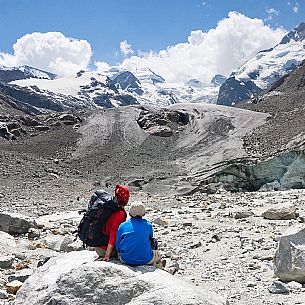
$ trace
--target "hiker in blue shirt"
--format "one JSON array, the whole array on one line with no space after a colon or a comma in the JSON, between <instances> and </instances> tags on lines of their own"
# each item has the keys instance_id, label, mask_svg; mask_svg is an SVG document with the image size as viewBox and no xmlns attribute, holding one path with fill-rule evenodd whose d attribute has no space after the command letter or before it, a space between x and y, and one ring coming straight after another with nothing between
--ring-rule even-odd
<instances>
[{"instance_id":1,"label":"hiker in blue shirt","mask_svg":"<svg viewBox=\"0 0 305 305\"><path fill-rule=\"evenodd\" d=\"M117 233L116 240L116 249L119 255L119 258L121 262L131 265L157 265L160 260L160 256L157 249L152 249L151 241L153 238L153 228L151 223L145 219L141 218L145 215L145 207L141 201L136 201L131 204L129 211L129 214L131 218L120 225Z\"/></svg>"}]
</instances>

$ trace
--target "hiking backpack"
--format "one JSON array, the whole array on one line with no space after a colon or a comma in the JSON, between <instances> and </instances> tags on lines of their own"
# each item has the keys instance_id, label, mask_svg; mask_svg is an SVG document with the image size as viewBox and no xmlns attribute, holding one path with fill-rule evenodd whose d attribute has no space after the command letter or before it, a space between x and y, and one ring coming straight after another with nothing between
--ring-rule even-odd
<instances>
[{"instance_id":1,"label":"hiking backpack","mask_svg":"<svg viewBox=\"0 0 305 305\"><path fill-rule=\"evenodd\" d=\"M77 231L77 235L83 243L83 247L85 248L88 246L93 247L106 246L108 245L109 237L108 235L102 232L102 227L104 231L105 229L106 223L110 216L115 212L119 210L123 210L126 214L125 210L118 206L117 199L107 192L103 190L99 190L94 193L91 198L89 202L87 210L79 211L81 212L85 211L85 212L78 226Z\"/></svg>"}]
</instances>

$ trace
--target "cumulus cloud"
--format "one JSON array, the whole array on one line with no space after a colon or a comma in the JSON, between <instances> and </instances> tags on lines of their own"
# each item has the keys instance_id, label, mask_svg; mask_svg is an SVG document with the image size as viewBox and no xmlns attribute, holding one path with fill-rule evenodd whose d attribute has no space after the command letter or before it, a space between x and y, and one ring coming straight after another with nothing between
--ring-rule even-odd
<instances>
[{"instance_id":1,"label":"cumulus cloud","mask_svg":"<svg viewBox=\"0 0 305 305\"><path fill-rule=\"evenodd\" d=\"M299 11L299 7L298 6L294 6L293 9L294 13L298 13Z\"/></svg>"},{"instance_id":2,"label":"cumulus cloud","mask_svg":"<svg viewBox=\"0 0 305 305\"><path fill-rule=\"evenodd\" d=\"M127 56L134 53L134 52L131 45L129 44L128 44L127 40L123 40L125 41L120 42L120 47L121 53L125 56Z\"/></svg>"},{"instance_id":3,"label":"cumulus cloud","mask_svg":"<svg viewBox=\"0 0 305 305\"><path fill-rule=\"evenodd\" d=\"M264 24L262 20L258 19L252 19L236 12L230 12L227 18L225 18L218 23L216 28L205 32L199 30L191 32L186 42L171 46L164 50L157 52L152 51L132 56L124 60L121 65L124 68L134 70L137 68L149 68L161 75L168 81L184 82L192 78L195 78L208 83L215 74L222 74L226 76L256 54L257 52L271 47L278 43L287 32L281 28L273 29L269 26Z\"/></svg>"},{"instance_id":4,"label":"cumulus cloud","mask_svg":"<svg viewBox=\"0 0 305 305\"><path fill-rule=\"evenodd\" d=\"M13 46L14 54L0 53L0 64L7 66L13 66L28 65L61 75L73 74L82 69L87 69L92 53L90 44L85 40L81 40L65 37L61 32L52 32L44 33L34 32L36 33L27 34L17 40Z\"/></svg>"}]
</instances>

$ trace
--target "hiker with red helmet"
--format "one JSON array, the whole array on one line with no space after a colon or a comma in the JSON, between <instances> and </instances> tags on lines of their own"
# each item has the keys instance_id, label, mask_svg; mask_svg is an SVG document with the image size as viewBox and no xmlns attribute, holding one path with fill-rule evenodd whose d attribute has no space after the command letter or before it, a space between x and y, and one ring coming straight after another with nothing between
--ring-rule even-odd
<instances>
[{"instance_id":1,"label":"hiker with red helmet","mask_svg":"<svg viewBox=\"0 0 305 305\"><path fill-rule=\"evenodd\" d=\"M111 257L115 257L117 255L115 249L116 235L120 224L126 220L127 216L126 212L124 208L127 204L129 200L130 195L129 190L126 186L124 186L117 184L115 188L114 197L114 201L116 201L119 209L114 212L108 219L105 226L102 226L101 230L103 234L110 238L109 239L107 246L94 247L98 255L99 255L98 260L109 261Z\"/></svg>"}]
</instances>

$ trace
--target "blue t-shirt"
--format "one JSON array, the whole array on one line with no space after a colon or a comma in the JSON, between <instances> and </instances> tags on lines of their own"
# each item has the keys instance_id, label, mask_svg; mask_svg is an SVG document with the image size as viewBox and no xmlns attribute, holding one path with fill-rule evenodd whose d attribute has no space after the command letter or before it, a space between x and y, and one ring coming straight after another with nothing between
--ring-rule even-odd
<instances>
[{"instance_id":1,"label":"blue t-shirt","mask_svg":"<svg viewBox=\"0 0 305 305\"><path fill-rule=\"evenodd\" d=\"M153 237L153 228L151 223L144 219L140 218L131 218L125 222L120 225L117 233L116 240L116 249L119 253L123 261L128 264L135 265L142 265L146 264L153 259L153 253L150 242L150 237Z\"/></svg>"}]
</instances>

